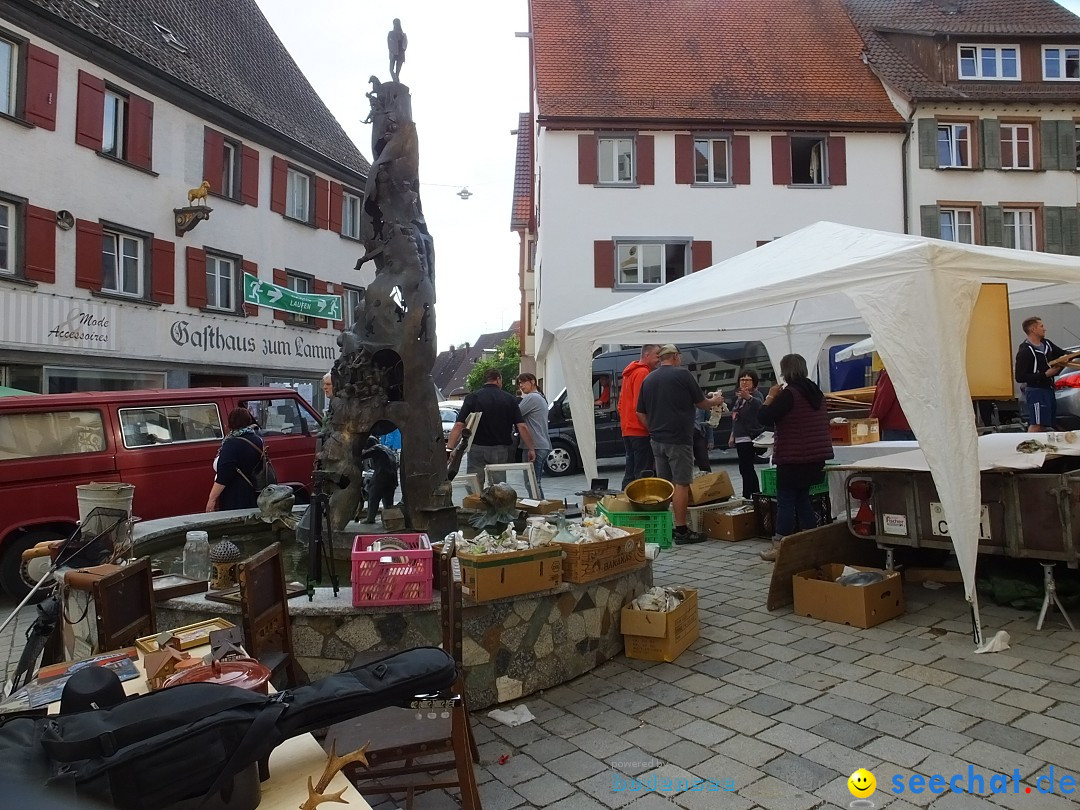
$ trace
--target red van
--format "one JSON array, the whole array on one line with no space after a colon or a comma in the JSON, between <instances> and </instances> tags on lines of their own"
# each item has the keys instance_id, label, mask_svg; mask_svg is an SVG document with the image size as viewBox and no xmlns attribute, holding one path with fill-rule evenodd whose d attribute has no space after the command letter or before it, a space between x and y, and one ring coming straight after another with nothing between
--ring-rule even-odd
<instances>
[{"instance_id":1,"label":"red van","mask_svg":"<svg viewBox=\"0 0 1080 810\"><path fill-rule=\"evenodd\" d=\"M134 484L133 514L145 520L203 512L214 477L213 462L227 429L227 414L237 406L247 406L255 416L280 483L293 486L299 503L309 498L320 417L296 391L284 388L202 388L80 393L0 398L0 585L8 594L21 598L35 582L21 561L21 552L39 542L71 536L78 520L76 485L94 482L120 482Z\"/></svg>"}]
</instances>

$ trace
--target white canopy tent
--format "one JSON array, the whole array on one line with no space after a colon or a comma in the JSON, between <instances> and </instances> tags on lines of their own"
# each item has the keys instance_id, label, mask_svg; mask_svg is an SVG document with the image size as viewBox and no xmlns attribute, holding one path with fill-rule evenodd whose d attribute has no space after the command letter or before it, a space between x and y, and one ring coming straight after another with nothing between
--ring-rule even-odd
<instances>
[{"instance_id":1,"label":"white canopy tent","mask_svg":"<svg viewBox=\"0 0 1080 810\"><path fill-rule=\"evenodd\" d=\"M979 620L975 595L975 573L981 502L975 425L963 364L970 317L983 280L1017 281L1021 287L1053 297L1043 284L1080 284L1080 258L968 245L821 222L596 313L575 319L555 330L555 342L563 367L573 419L576 425L592 425L591 365L593 349L604 342L645 343L762 340L776 367L782 354L799 353L813 362L829 334L869 332L892 378L900 402L927 458L948 522L968 597ZM577 441L587 477L597 477L594 432L578 430Z\"/></svg>"}]
</instances>

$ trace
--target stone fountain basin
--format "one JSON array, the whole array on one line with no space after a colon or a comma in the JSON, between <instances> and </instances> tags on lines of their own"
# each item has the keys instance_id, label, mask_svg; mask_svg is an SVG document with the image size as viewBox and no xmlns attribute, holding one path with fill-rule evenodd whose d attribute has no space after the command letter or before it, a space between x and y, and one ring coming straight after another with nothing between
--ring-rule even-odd
<instances>
[{"instance_id":1,"label":"stone fountain basin","mask_svg":"<svg viewBox=\"0 0 1080 810\"><path fill-rule=\"evenodd\" d=\"M480 709L554 687L587 672L620 653L624 647L619 625L621 608L653 584L652 564L648 561L641 569L582 585L564 583L560 588L478 604L466 599L463 606L463 659L466 693L472 709ZM442 636L438 594L425 606L352 607L351 588L345 584L335 597L331 587L316 588L312 601L302 596L289 601L294 649L302 668L313 680L339 671L360 652L440 645ZM135 525L136 555L146 555L158 542L162 548L182 542L187 531L202 530L214 537L236 537L253 526L252 518L259 510L240 510L151 521ZM208 601L201 595L190 595L157 604L157 624L161 631L220 616L240 625L238 607ZM264 525L268 542L294 542L292 533Z\"/></svg>"}]
</instances>

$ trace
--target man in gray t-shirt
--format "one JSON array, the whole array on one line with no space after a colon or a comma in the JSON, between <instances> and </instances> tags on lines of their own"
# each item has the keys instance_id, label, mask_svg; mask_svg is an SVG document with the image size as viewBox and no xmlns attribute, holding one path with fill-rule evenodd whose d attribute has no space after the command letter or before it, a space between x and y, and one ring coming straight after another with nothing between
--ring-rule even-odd
<instances>
[{"instance_id":1,"label":"man in gray t-shirt","mask_svg":"<svg viewBox=\"0 0 1080 810\"><path fill-rule=\"evenodd\" d=\"M676 346L668 344L660 348L660 366L646 377L641 386L636 411L640 420L649 430L657 475L670 481L674 485L673 506L675 528L674 543L681 544L700 542L706 538L698 533L689 531L687 525L687 510L689 499L689 489L693 476L693 440L695 409L709 410L723 401L718 391L706 397L692 374L680 366L680 353Z\"/></svg>"},{"instance_id":2,"label":"man in gray t-shirt","mask_svg":"<svg viewBox=\"0 0 1080 810\"><path fill-rule=\"evenodd\" d=\"M528 373L520 373L516 379L522 395L519 405L519 410L532 438L536 454L534 464L535 476L539 490L538 497L543 498L543 491L540 483L545 461L551 448L548 430L548 402L539 389L535 375Z\"/></svg>"}]
</instances>

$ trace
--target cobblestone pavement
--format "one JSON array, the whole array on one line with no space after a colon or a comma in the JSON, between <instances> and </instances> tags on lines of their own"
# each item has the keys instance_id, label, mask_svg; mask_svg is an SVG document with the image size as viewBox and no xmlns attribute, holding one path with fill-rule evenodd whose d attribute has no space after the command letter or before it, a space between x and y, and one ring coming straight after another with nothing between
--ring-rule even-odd
<instances>
[{"instance_id":1,"label":"cobblestone pavement","mask_svg":"<svg viewBox=\"0 0 1080 810\"><path fill-rule=\"evenodd\" d=\"M537 720L512 729L476 712L473 721L482 761L477 773L485 810L541 807L553 810L620 808L715 808L785 810L852 806L847 777L860 766L873 772L879 788L870 801L878 808L1026 808L1045 810L1078 806L1080 795L1062 793L1062 776L1080 777L1080 633L1068 631L1057 613L1036 633L1034 613L987 605L981 608L987 630L1008 630L1013 646L1002 654L974 655L969 610L957 584L936 591L909 585L906 615L866 631L795 616L787 608L770 613L763 608L772 566L757 557L765 541L751 540L738 543L712 542L662 552L655 564L656 583L698 587L702 636L673 664L658 664L618 658L569 683L522 700ZM0 663L17 658L28 618L23 617L0 637ZM959 774L958 787L968 788L969 766L983 776L982 796L948 791L949 778ZM911 791L908 780L915 774L944 777L944 792ZM583 476L545 480L553 497L585 487ZM436 791L417 797L417 808L457 807L452 796ZM399 802L371 796L377 810L399 807ZM694 779L719 786L713 791L689 789ZM991 793L1003 782L992 774L1007 775L1007 792ZM1046 787L1053 768L1054 792L1044 796L1038 789ZM896 795L894 778L906 789Z\"/></svg>"}]
</instances>

